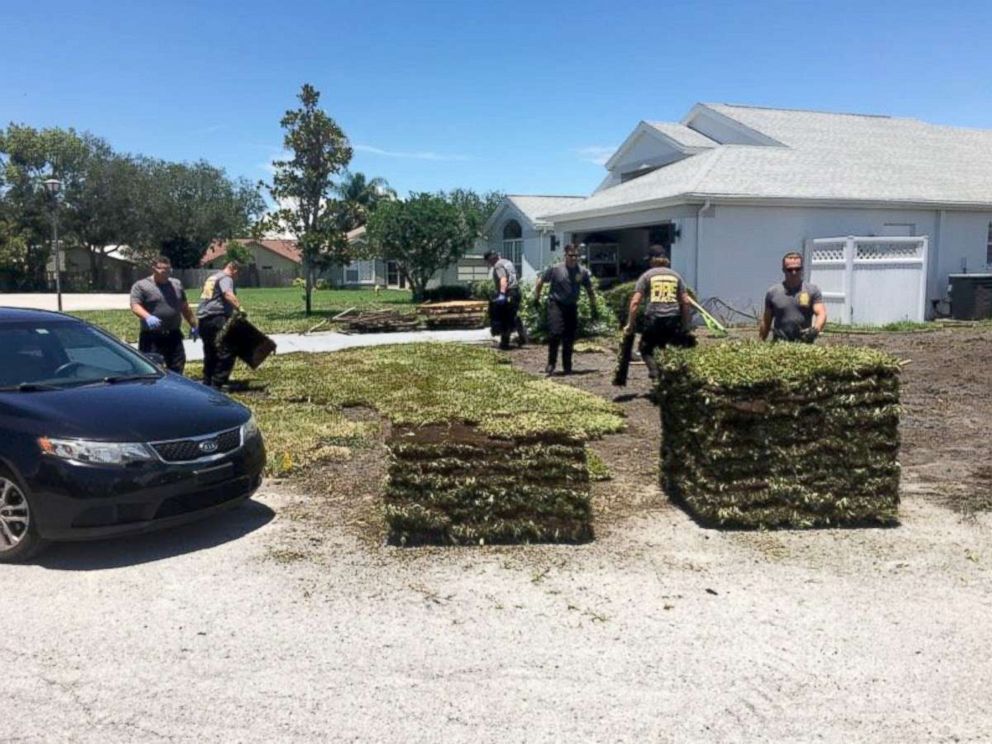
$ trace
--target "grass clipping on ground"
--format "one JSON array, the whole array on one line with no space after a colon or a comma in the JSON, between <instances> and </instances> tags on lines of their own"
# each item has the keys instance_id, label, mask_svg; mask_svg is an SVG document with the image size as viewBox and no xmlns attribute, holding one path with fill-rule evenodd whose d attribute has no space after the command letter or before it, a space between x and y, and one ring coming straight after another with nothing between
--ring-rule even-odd
<instances>
[{"instance_id":1,"label":"grass clipping on ground","mask_svg":"<svg viewBox=\"0 0 992 744\"><path fill-rule=\"evenodd\" d=\"M662 420L661 479L666 492L703 524L742 528L805 527L869 523L894 523L898 504L899 393L897 360L883 353L867 348L809 346L800 344L727 343L690 350L669 350L660 358L661 374L657 387Z\"/></svg>"},{"instance_id":2,"label":"grass clipping on ground","mask_svg":"<svg viewBox=\"0 0 992 744\"><path fill-rule=\"evenodd\" d=\"M279 356L255 373L252 379L265 385L265 395L249 394L240 398L255 410L269 450L269 471L279 473L304 465L368 435L367 423L346 421L341 410L356 406L373 408L392 423L393 434L387 442L391 455L385 507L391 542L450 544L528 542L577 542L592 537L585 441L623 428L618 407L596 396L515 370L503 356L487 349L454 344L414 344L357 349L335 353Z\"/></svg>"}]
</instances>

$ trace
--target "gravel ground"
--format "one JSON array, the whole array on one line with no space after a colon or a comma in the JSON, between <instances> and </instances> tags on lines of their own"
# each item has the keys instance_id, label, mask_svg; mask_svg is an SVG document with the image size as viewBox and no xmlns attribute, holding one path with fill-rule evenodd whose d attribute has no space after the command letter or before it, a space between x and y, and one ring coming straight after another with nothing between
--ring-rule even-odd
<instances>
[{"instance_id":1,"label":"gravel ground","mask_svg":"<svg viewBox=\"0 0 992 744\"><path fill-rule=\"evenodd\" d=\"M944 484L985 460L980 439L969 448L944 438L952 428L962 437L988 420L988 395L964 413L927 391L959 389L969 378L945 363L945 380L927 381L928 359L939 360L945 341L912 337L913 362L906 371L906 460L899 528L730 533L701 529L663 497L651 465L615 457L615 480L596 486L598 538L586 546L396 550L382 545L377 496L382 450L357 451L349 463L330 464L303 483L271 482L245 507L206 523L140 538L54 547L34 565L0 567L4 711L0 718L0 741L402 741L921 742L990 740L992 671L988 626L992 603L992 515L943 501ZM596 445L603 453L657 450L656 416L643 398L628 398L629 432ZM587 354L578 366L602 371L613 363L605 354ZM528 368L540 364L540 350L513 352L515 363ZM988 337L961 342L958 357L970 348L988 354ZM599 374L570 377L568 383L596 388ZM634 367L631 393L646 388L642 367ZM364 469L371 477L360 483L335 477ZM926 458L926 431L940 458Z\"/></svg>"}]
</instances>

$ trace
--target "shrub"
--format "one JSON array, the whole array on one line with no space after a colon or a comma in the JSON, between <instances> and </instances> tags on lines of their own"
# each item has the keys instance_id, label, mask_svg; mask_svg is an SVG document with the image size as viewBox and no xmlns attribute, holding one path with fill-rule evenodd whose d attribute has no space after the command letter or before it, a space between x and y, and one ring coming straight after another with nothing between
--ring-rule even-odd
<instances>
[{"instance_id":1,"label":"shrub","mask_svg":"<svg viewBox=\"0 0 992 744\"><path fill-rule=\"evenodd\" d=\"M577 337L581 338L613 334L618 326L618 321L613 311L600 294L598 302L599 317L594 320L586 292L583 290L580 295L579 304L579 320ZM536 306L534 302L534 285L528 282L521 284L521 304L520 313L531 339L535 341L543 341L547 339L547 299L550 295L550 288L546 286L542 294L541 307Z\"/></svg>"},{"instance_id":2,"label":"shrub","mask_svg":"<svg viewBox=\"0 0 992 744\"><path fill-rule=\"evenodd\" d=\"M632 281L616 285L608 290L602 293L604 304L608 305L616 316L620 326L626 325L630 300L634 293L634 289L636 285L636 281ZM641 304L640 314L643 314L645 303Z\"/></svg>"},{"instance_id":3,"label":"shrub","mask_svg":"<svg viewBox=\"0 0 992 744\"><path fill-rule=\"evenodd\" d=\"M318 290L326 290L330 288L330 282L325 278L321 277L315 281L314 288Z\"/></svg>"},{"instance_id":4,"label":"shrub","mask_svg":"<svg viewBox=\"0 0 992 744\"><path fill-rule=\"evenodd\" d=\"M292 281L292 286L296 288L305 288L306 283L304 277L295 277Z\"/></svg>"}]
</instances>

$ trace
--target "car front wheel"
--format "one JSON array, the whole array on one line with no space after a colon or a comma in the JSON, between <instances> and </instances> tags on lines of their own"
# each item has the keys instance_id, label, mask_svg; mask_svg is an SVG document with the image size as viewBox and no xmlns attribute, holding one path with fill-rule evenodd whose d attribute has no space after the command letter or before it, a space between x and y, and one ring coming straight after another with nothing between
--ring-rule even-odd
<instances>
[{"instance_id":1,"label":"car front wheel","mask_svg":"<svg viewBox=\"0 0 992 744\"><path fill-rule=\"evenodd\" d=\"M0 468L0 563L20 562L27 559L33 555L44 545L44 541L39 537L33 520L29 502L24 492L9 472Z\"/></svg>"}]
</instances>

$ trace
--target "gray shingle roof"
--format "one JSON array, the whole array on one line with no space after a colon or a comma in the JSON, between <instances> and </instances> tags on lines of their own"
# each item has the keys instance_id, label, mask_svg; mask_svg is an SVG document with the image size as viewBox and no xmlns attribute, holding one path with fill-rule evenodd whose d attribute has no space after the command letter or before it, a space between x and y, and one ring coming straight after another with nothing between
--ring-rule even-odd
<instances>
[{"instance_id":1,"label":"gray shingle roof","mask_svg":"<svg viewBox=\"0 0 992 744\"><path fill-rule=\"evenodd\" d=\"M573 218L588 213L644 208L655 202L712 197L879 202L992 207L992 131L933 125L914 119L708 104L709 108L782 142L785 146L719 145L633 180L609 188L552 215L557 219Z\"/></svg>"},{"instance_id":2,"label":"gray shingle roof","mask_svg":"<svg viewBox=\"0 0 992 744\"><path fill-rule=\"evenodd\" d=\"M694 130L683 124L667 122L659 122L649 121L648 124L663 134L669 137L682 145L689 147L712 147L717 145L718 143L701 133Z\"/></svg>"},{"instance_id":3,"label":"gray shingle roof","mask_svg":"<svg viewBox=\"0 0 992 744\"><path fill-rule=\"evenodd\" d=\"M533 223L544 222L541 218L545 214L566 209L575 204L584 201L586 197L578 196L544 196L510 195L506 197Z\"/></svg>"}]
</instances>

